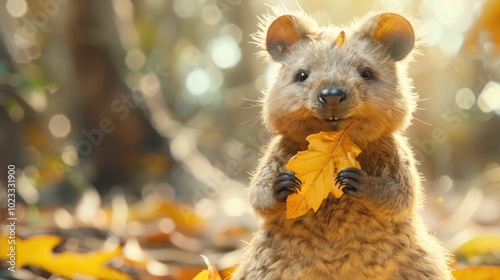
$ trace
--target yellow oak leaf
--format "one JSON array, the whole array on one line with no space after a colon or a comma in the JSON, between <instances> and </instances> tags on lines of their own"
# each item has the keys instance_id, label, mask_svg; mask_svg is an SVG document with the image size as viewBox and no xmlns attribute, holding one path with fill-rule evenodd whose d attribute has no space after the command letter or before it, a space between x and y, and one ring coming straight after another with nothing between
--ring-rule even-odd
<instances>
[{"instance_id":1,"label":"yellow oak leaf","mask_svg":"<svg viewBox=\"0 0 500 280\"><path fill-rule=\"evenodd\" d=\"M110 261L121 254L121 246L109 251L101 251L86 253L65 252L57 253L53 252L54 247L61 243L60 237L53 235L43 235L35 236L25 239L17 238L11 238L5 235L0 235L0 244L11 244L8 246L0 246L0 259L6 259L8 261L13 261L16 270L26 265L30 265L38 267L57 275L71 279L84 276L100 279L108 279L127 280L131 278L125 274L105 265ZM11 251L11 249L14 249L13 259L8 255Z\"/></svg>"},{"instance_id":2,"label":"yellow oak leaf","mask_svg":"<svg viewBox=\"0 0 500 280\"><path fill-rule=\"evenodd\" d=\"M209 261L205 256L202 256L208 268L203 270L197 275L192 279L195 280L221 280L221 278L216 267L211 263Z\"/></svg>"},{"instance_id":3,"label":"yellow oak leaf","mask_svg":"<svg viewBox=\"0 0 500 280\"><path fill-rule=\"evenodd\" d=\"M302 183L302 188L298 193L289 195L287 199L287 210L286 217L290 219L299 217L303 215L311 209L317 211L325 198L327 198L330 191L335 197L339 198L343 193L340 187L335 184L335 179L338 173L343 169L349 167L355 167L360 168L360 164L355 159L361 152L360 148L351 141L347 132L348 128L344 130L328 132L322 132L308 136L306 140L309 142L308 149L300 152L289 160L285 170L293 171L296 177L300 179Z\"/></svg>"}]
</instances>

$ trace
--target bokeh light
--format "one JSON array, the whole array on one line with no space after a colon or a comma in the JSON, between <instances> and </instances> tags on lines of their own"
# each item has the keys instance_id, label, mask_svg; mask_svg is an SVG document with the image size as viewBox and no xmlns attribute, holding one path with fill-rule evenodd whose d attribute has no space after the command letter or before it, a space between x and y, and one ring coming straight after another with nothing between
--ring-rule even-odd
<instances>
[{"instance_id":1,"label":"bokeh light","mask_svg":"<svg viewBox=\"0 0 500 280\"><path fill-rule=\"evenodd\" d=\"M61 114L55 114L50 120L48 125L49 129L52 134L53 135L58 138L63 138L67 136L71 131L71 123L69 119L65 115Z\"/></svg>"},{"instance_id":2,"label":"bokeh light","mask_svg":"<svg viewBox=\"0 0 500 280\"><path fill-rule=\"evenodd\" d=\"M462 45L464 38L463 34L449 29L445 29L438 44L441 49L446 56L451 57L457 54Z\"/></svg>"},{"instance_id":3,"label":"bokeh light","mask_svg":"<svg viewBox=\"0 0 500 280\"><path fill-rule=\"evenodd\" d=\"M37 168L33 165L29 165L24 169L24 173L20 176L19 175L18 183L24 187L16 189L26 202L30 204L34 204L38 202L40 196L39 191L36 186L37 179L39 178L39 172Z\"/></svg>"},{"instance_id":4,"label":"bokeh light","mask_svg":"<svg viewBox=\"0 0 500 280\"><path fill-rule=\"evenodd\" d=\"M145 64L146 58L144 54L141 50L136 49L132 49L127 52L126 56L125 61L129 69L137 71L138 70L142 68Z\"/></svg>"},{"instance_id":5,"label":"bokeh light","mask_svg":"<svg viewBox=\"0 0 500 280\"><path fill-rule=\"evenodd\" d=\"M232 37L237 44L241 43L242 42L242 38L243 36L241 28L236 25L237 24L230 23L232 24L227 24L223 26L220 30L220 36L223 37L227 36Z\"/></svg>"},{"instance_id":6,"label":"bokeh light","mask_svg":"<svg viewBox=\"0 0 500 280\"><path fill-rule=\"evenodd\" d=\"M16 106L18 105L14 106L9 110L9 115L11 119L15 122L20 122L23 120L24 116L24 111L21 106Z\"/></svg>"},{"instance_id":7,"label":"bokeh light","mask_svg":"<svg viewBox=\"0 0 500 280\"><path fill-rule=\"evenodd\" d=\"M489 81L479 95L478 100L478 105L481 110L486 113L490 113L493 111L500 115L500 84L493 81Z\"/></svg>"},{"instance_id":8,"label":"bokeh light","mask_svg":"<svg viewBox=\"0 0 500 280\"><path fill-rule=\"evenodd\" d=\"M209 24L213 25L218 23L221 19L222 15L220 10L219 9L216 5L208 5L203 8L202 11L201 15L203 20L208 24Z\"/></svg>"},{"instance_id":9,"label":"bokeh light","mask_svg":"<svg viewBox=\"0 0 500 280\"><path fill-rule=\"evenodd\" d=\"M21 17L26 13L28 8L27 4L25 0L8 0L5 5L7 10L11 16L16 17Z\"/></svg>"},{"instance_id":10,"label":"bokeh light","mask_svg":"<svg viewBox=\"0 0 500 280\"><path fill-rule=\"evenodd\" d=\"M170 218L166 217L167 218L163 218L159 221L158 226L160 231L166 234L169 234L173 232L176 228L175 222Z\"/></svg>"},{"instance_id":11,"label":"bokeh light","mask_svg":"<svg viewBox=\"0 0 500 280\"><path fill-rule=\"evenodd\" d=\"M170 271L169 266L166 265L160 262L153 259L152 259L148 261L146 265L146 269L151 275L156 276L163 276L167 275Z\"/></svg>"},{"instance_id":12,"label":"bokeh light","mask_svg":"<svg viewBox=\"0 0 500 280\"><path fill-rule=\"evenodd\" d=\"M225 214L231 217L239 217L243 215L246 211L247 209L247 205L246 201L240 198L236 197L232 197L224 201L223 207Z\"/></svg>"},{"instance_id":13,"label":"bokeh light","mask_svg":"<svg viewBox=\"0 0 500 280\"><path fill-rule=\"evenodd\" d=\"M475 104L476 98L473 91L471 89L467 88L461 88L457 93L455 97L455 100L458 106L462 109L468 110L469 109Z\"/></svg>"},{"instance_id":14,"label":"bokeh light","mask_svg":"<svg viewBox=\"0 0 500 280\"><path fill-rule=\"evenodd\" d=\"M175 12L178 16L182 18L186 18L194 16L195 13L197 8L197 2L194 0L175 0L173 6L173 8Z\"/></svg>"},{"instance_id":15,"label":"bokeh light","mask_svg":"<svg viewBox=\"0 0 500 280\"><path fill-rule=\"evenodd\" d=\"M53 216L54 221L57 225L59 227L64 229L65 228L70 228L73 224L73 219L72 215L65 209L63 208L59 208L55 210Z\"/></svg>"},{"instance_id":16,"label":"bokeh light","mask_svg":"<svg viewBox=\"0 0 500 280\"><path fill-rule=\"evenodd\" d=\"M185 81L185 85L189 92L194 95L199 96L205 94L209 89L211 85L211 82L210 77L206 70L199 68L192 70L187 76Z\"/></svg>"},{"instance_id":17,"label":"bokeh light","mask_svg":"<svg viewBox=\"0 0 500 280\"><path fill-rule=\"evenodd\" d=\"M68 145L64 147L63 150L61 157L62 161L67 165L71 167L76 167L79 163L78 155L78 151L76 147L73 145Z\"/></svg>"},{"instance_id":18,"label":"bokeh light","mask_svg":"<svg viewBox=\"0 0 500 280\"><path fill-rule=\"evenodd\" d=\"M436 183L437 186L440 192L445 193L451 190L453 186L453 180L447 175L443 175L439 177Z\"/></svg>"},{"instance_id":19,"label":"bokeh light","mask_svg":"<svg viewBox=\"0 0 500 280\"><path fill-rule=\"evenodd\" d=\"M47 108L48 103L47 98L44 92L39 90L32 90L27 94L26 101L30 106L38 112L42 112L46 110Z\"/></svg>"},{"instance_id":20,"label":"bokeh light","mask_svg":"<svg viewBox=\"0 0 500 280\"><path fill-rule=\"evenodd\" d=\"M208 50L214 62L218 67L223 68L229 68L233 67L240 61L241 57L241 52L239 47L233 38L225 36L223 37L219 37L212 40L209 44Z\"/></svg>"}]
</instances>

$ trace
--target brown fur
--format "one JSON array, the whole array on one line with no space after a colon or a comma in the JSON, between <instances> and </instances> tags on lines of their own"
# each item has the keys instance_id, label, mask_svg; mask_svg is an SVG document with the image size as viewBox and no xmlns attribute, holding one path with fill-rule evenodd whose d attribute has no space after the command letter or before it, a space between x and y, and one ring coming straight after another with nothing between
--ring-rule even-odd
<instances>
[{"instance_id":1,"label":"brown fur","mask_svg":"<svg viewBox=\"0 0 500 280\"><path fill-rule=\"evenodd\" d=\"M420 178L417 172L413 155L403 134L410 122L415 103L410 79L406 76L406 65L410 58L415 38L410 23L400 16L392 14L371 15L348 27L329 26L319 29L314 21L302 12L293 13L278 11L279 17L268 16L261 25L262 31L256 37L268 58L280 63L281 67L274 83L270 84L263 102L263 121L276 135L269 145L250 184L249 192L251 205L262 220L260 228L249 246L246 257L232 279L435 279L452 279L447 262L447 254L429 233L417 212L422 199ZM368 179L357 197L345 194L340 198L328 197L316 213L310 211L304 216L289 220L285 218L286 204L276 201L273 190L273 182L292 156L307 147L306 136L317 132L344 129L350 122L349 136L362 150L358 160ZM347 99L334 110L328 110L317 100L322 88L341 87L347 94ZM368 67L373 70L374 80L364 80L359 74ZM299 83L295 77L301 69L310 74L306 81ZM342 120L335 123L325 121L332 115Z\"/></svg>"}]
</instances>

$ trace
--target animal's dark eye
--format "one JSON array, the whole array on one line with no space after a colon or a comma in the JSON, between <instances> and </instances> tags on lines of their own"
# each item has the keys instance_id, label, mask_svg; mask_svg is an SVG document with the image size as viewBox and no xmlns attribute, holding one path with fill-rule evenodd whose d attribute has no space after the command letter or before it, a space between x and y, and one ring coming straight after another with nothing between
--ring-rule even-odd
<instances>
[{"instance_id":1,"label":"animal's dark eye","mask_svg":"<svg viewBox=\"0 0 500 280\"><path fill-rule=\"evenodd\" d=\"M361 77L365 80L372 80L373 78L373 73L370 69L366 69L361 72Z\"/></svg>"},{"instance_id":2,"label":"animal's dark eye","mask_svg":"<svg viewBox=\"0 0 500 280\"><path fill-rule=\"evenodd\" d=\"M304 82L309 76L305 71L301 71L297 74L296 79L296 81L300 82Z\"/></svg>"}]
</instances>

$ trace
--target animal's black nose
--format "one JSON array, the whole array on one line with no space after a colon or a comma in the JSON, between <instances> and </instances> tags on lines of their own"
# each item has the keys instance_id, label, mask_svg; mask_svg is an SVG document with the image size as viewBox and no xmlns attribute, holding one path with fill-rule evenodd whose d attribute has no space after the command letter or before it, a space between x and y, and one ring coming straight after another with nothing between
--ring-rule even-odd
<instances>
[{"instance_id":1,"label":"animal's black nose","mask_svg":"<svg viewBox=\"0 0 500 280\"><path fill-rule=\"evenodd\" d=\"M331 110L335 109L339 104L343 102L347 99L347 95L346 94L342 89L338 88L327 88L322 90L318 98L319 101L326 107Z\"/></svg>"}]
</instances>

